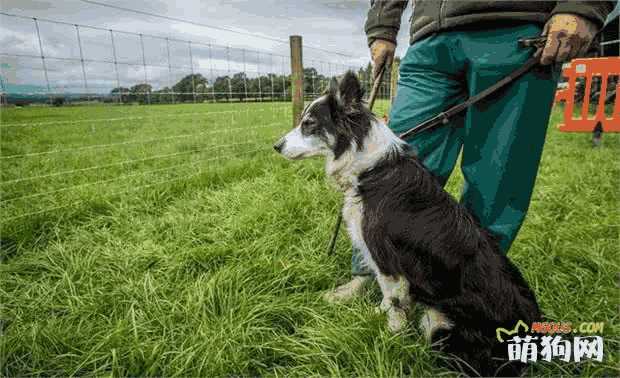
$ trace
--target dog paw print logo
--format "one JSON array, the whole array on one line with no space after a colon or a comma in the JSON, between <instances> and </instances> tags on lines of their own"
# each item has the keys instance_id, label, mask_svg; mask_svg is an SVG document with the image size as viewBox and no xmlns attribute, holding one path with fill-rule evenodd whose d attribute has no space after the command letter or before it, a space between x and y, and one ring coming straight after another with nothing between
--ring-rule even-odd
<instances>
[{"instance_id":1,"label":"dog paw print logo","mask_svg":"<svg viewBox=\"0 0 620 378\"><path fill-rule=\"evenodd\" d=\"M529 327L526 323L521 320L519 320L513 329L509 331L508 329L502 328L501 327L496 329L496 336L498 341L500 342L504 342L506 337L516 334L518 334L521 328L522 329L524 333L529 331Z\"/></svg>"}]
</instances>

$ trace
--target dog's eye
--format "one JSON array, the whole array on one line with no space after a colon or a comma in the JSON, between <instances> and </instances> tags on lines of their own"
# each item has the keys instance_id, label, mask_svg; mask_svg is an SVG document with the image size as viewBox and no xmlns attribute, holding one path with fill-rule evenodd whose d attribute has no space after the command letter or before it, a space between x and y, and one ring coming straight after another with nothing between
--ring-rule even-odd
<instances>
[{"instance_id":1,"label":"dog's eye","mask_svg":"<svg viewBox=\"0 0 620 378\"><path fill-rule=\"evenodd\" d=\"M315 128L316 130L317 123L313 120L304 120L302 123L302 132L306 134L307 134L311 133Z\"/></svg>"}]
</instances>

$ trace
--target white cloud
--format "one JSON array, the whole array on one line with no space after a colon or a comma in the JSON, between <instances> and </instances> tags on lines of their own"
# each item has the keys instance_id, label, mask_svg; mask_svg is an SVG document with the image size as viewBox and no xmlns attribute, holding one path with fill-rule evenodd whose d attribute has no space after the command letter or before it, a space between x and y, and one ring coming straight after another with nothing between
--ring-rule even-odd
<instances>
[{"instance_id":1,"label":"white cloud","mask_svg":"<svg viewBox=\"0 0 620 378\"><path fill-rule=\"evenodd\" d=\"M339 73L349 66L358 67L365 65L369 58L363 26L369 2L365 0L260 0L185 0L181 1L139 0L128 2L117 0L97 0L113 5L145 11L235 30L247 35L178 22L102 7L77 0L63 1L33 0L0 0L0 6L3 12L99 27L193 41L194 69L208 76L206 70L214 67L217 75L247 67L247 71L276 72L288 71L288 44L260 38L266 36L287 41L290 34L303 35L305 66L315 66L322 73ZM21 20L0 16L0 51L7 53L24 53L38 55L38 44L32 20ZM118 60L134 64L119 65L118 72L121 84L138 82L144 78L141 49L138 36L119 33L115 35ZM41 21L40 26L45 56L79 58L79 49L74 27L49 24ZM145 38L145 55L147 62L147 75L157 85L168 85L167 54L165 40ZM86 60L113 61L113 54L109 31L81 29L82 47ZM112 63L92 62L86 64L87 80L103 88L116 86L116 72ZM64 87L80 87L83 81L80 61L75 61L64 65L52 63L49 68ZM44 85L43 76L35 68L40 66L40 61L20 62L24 70L14 75L26 84ZM184 43L172 42L171 47L171 65L189 67L189 50ZM408 26L404 24L399 37L399 54L404 53L408 38ZM225 49L213 47L211 63L207 44L231 46L227 58ZM322 51L314 47L353 55L348 57ZM173 71L173 77L181 76L183 68ZM244 59L242 49L246 50Z\"/></svg>"}]
</instances>

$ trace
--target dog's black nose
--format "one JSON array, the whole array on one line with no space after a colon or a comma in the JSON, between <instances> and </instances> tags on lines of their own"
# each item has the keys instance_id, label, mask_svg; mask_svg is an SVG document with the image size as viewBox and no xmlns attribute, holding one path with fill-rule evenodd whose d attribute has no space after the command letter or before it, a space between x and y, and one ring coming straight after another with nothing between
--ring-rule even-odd
<instances>
[{"instance_id":1,"label":"dog's black nose","mask_svg":"<svg viewBox=\"0 0 620 378\"><path fill-rule=\"evenodd\" d=\"M273 146L276 152L281 153L282 150L284 146L285 142L286 141L282 138Z\"/></svg>"}]
</instances>

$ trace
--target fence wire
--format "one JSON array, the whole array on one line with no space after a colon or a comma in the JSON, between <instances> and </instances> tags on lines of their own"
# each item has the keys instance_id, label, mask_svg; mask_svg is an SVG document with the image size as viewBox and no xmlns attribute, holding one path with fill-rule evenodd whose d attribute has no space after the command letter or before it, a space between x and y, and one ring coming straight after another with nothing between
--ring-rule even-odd
<instances>
[{"instance_id":1,"label":"fence wire","mask_svg":"<svg viewBox=\"0 0 620 378\"><path fill-rule=\"evenodd\" d=\"M0 206L2 227L13 227L25 218L46 217L58 210L74 208L99 200L192 178L225 167L232 161L250 163L265 156L273 142L289 128L292 121L290 56L286 54L191 40L23 16L0 12L0 28L12 42L0 45L0 166ZM321 48L304 49L304 99L309 102L324 93L331 79L352 70L358 74L367 92L373 84L369 76L370 67L344 54L329 55ZM380 98L388 99L390 78L386 77L380 91Z\"/></svg>"}]
</instances>

